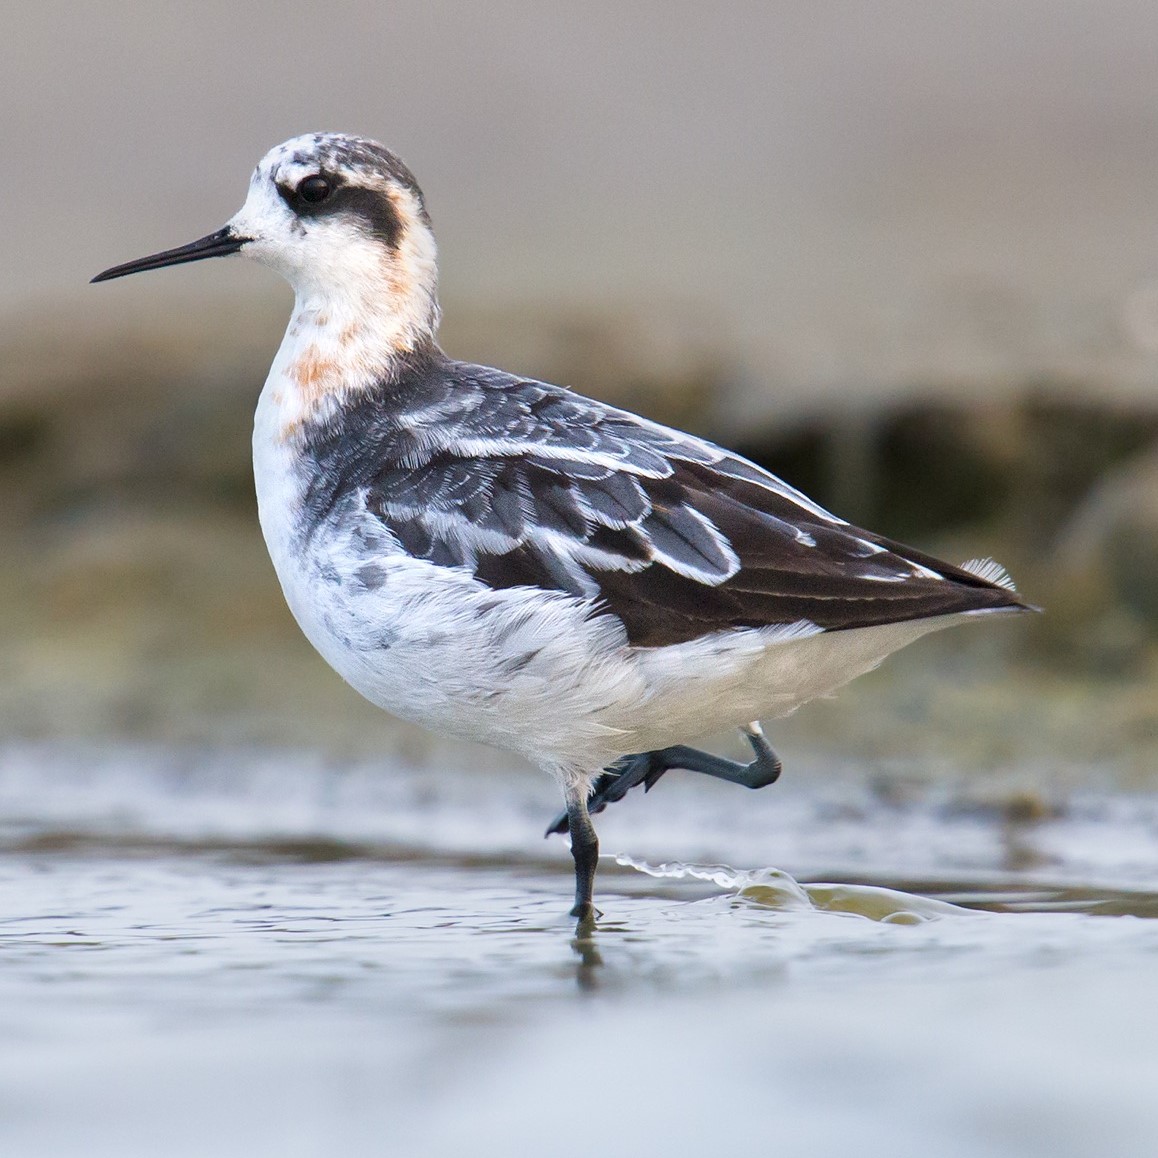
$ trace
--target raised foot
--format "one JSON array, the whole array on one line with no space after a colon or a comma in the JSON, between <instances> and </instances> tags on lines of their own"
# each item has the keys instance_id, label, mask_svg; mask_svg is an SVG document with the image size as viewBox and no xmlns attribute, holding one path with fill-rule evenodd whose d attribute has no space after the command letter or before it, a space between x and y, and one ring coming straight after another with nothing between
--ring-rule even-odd
<instances>
[{"instance_id":1,"label":"raised foot","mask_svg":"<svg viewBox=\"0 0 1158 1158\"><path fill-rule=\"evenodd\" d=\"M630 789L642 783L646 793L667 771L678 768L704 774L752 789L763 788L775 782L781 774L783 765L755 722L746 728L744 732L755 753L755 759L747 764L717 756L683 745L622 757L597 777L587 802L588 814L596 814L625 796ZM553 819L545 834L566 833L569 829L568 813L564 810Z\"/></svg>"}]
</instances>

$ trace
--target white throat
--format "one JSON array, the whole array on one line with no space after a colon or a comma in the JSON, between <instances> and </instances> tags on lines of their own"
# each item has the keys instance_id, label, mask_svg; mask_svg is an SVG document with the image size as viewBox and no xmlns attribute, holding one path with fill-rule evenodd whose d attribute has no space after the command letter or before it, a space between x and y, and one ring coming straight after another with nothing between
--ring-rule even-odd
<instances>
[{"instance_id":1,"label":"white throat","mask_svg":"<svg viewBox=\"0 0 1158 1158\"><path fill-rule=\"evenodd\" d=\"M262 396L276 411L279 438L290 439L309 420L323 417L338 405L393 374L410 353L433 342L439 319L435 243L429 228L408 228L394 252L366 243L341 247L332 266L316 265L291 279L295 289L295 306Z\"/></svg>"}]
</instances>

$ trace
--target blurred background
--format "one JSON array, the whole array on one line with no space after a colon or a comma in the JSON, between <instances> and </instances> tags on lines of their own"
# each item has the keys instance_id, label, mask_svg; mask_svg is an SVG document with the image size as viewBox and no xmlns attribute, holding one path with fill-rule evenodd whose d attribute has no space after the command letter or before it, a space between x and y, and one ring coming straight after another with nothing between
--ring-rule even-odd
<instances>
[{"instance_id":1,"label":"blurred background","mask_svg":"<svg viewBox=\"0 0 1158 1158\"><path fill-rule=\"evenodd\" d=\"M924 647L985 650L985 686L999 676L994 649L1036 686L1032 697L996 696L1018 739L1069 755L1122 759L1147 775L1158 749L1155 649L1158 630L1158 32L1150 4L857 2L849 5L527 4L225 5L209 1L194 8L128 4L16 6L3 17L0 139L13 184L0 278L0 509L3 526L0 721L11 736L94 734L337 743L356 748L428 742L358 702L307 648L284 610L256 528L248 452L252 407L289 311L289 289L245 262L215 262L95 288L86 282L98 269L214 230L240 205L253 164L274 142L320 127L383 139L408 161L426 191L442 252L443 342L449 353L560 382L735 445L854 521L955 558L995 554L1048 614L1032 625L999 625ZM816 730L845 732L821 707Z\"/></svg>"},{"instance_id":2,"label":"blurred background","mask_svg":"<svg viewBox=\"0 0 1158 1158\"><path fill-rule=\"evenodd\" d=\"M96 830L113 839L265 842L283 836L428 844L441 856L552 856L548 904L567 887L565 845L532 846L555 804L553 786L499 756L438 741L358 700L309 648L286 611L256 523L249 452L253 406L292 305L289 288L244 261L211 262L89 287L98 270L214 231L240 206L255 161L283 138L322 128L372 135L398 151L423 185L440 245L444 348L451 354L562 383L739 448L849 519L954 560L994 555L1045 615L937 635L770 731L789 768L781 798L682 782L605 818L605 845L919 884L954 863L963 874L1028 872L1154 887L1156 818L1136 801L1158 785L1158 13L1148 0L847 1L842 4L388 0L335 3L44 3L0 14L0 152L7 164L0 286L0 801L37 856ZM437 773L464 766L488 776L490 844L473 844L478 805ZM857 787L818 808L806 847L778 818L837 781ZM669 979L716 941L697 927L683 961L621 969ZM953 1154L937 1128L965 1111L951 1099L915 1152ZM931 827L889 844L915 792ZM148 1079L156 1040L127 1032L135 1075ZM46 1035L45 1084L24 1091L39 1106L68 1029ZM508 992L507 960L474 978L487 1000ZM389 767L408 787L381 807L378 773ZM250 1076L284 1048L279 1039L238 1064ZM45 1114L29 1118L30 1153L46 1154ZM764 978L764 945L733 975ZM160 965L141 988L172 1004ZM524 1043L520 1073L554 1072ZM683 801L722 803L715 828ZM208 1060L192 1087L219 1097ZM1036 999L1037 980L1008 997L1013 1010ZM832 1153L866 1138L852 1119ZM0 1060L0 1080L25 1073L17 1057ZM1084 815L1095 835L1060 839ZM92 1113L109 1092L90 1073ZM1057 1081L1061 1106L1085 1077ZM1034 1154L1011 1126L1009 1154ZM355 794L332 811L337 779ZM1039 1151L1059 1156L1080 1130ZM972 845L961 823L993 837ZM300 960L274 970L287 986Z\"/></svg>"}]
</instances>

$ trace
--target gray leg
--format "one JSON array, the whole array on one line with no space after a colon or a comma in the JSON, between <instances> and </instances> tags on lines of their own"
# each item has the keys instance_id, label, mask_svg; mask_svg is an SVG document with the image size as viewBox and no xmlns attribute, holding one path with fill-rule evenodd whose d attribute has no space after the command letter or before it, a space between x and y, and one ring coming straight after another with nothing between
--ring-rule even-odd
<instances>
[{"instance_id":1,"label":"gray leg","mask_svg":"<svg viewBox=\"0 0 1158 1158\"><path fill-rule=\"evenodd\" d=\"M717 756L683 745L623 757L608 768L594 781L592 793L587 802L587 813L596 815L609 804L622 799L630 789L642 783L646 792L670 769L683 769L704 774L752 789L762 788L776 782L782 770L781 762L767 741L758 723L752 723L743 730L754 751L755 759L747 764ZM570 811L565 811L557 816L548 828L546 835L568 832Z\"/></svg>"},{"instance_id":2,"label":"gray leg","mask_svg":"<svg viewBox=\"0 0 1158 1158\"><path fill-rule=\"evenodd\" d=\"M574 906L570 914L577 918L581 925L592 923L599 914L593 904L593 889L599 850L598 838L590 818L585 793L581 790L576 789L567 791L566 803L567 807L565 815L571 836L571 845L575 868L576 889Z\"/></svg>"}]
</instances>

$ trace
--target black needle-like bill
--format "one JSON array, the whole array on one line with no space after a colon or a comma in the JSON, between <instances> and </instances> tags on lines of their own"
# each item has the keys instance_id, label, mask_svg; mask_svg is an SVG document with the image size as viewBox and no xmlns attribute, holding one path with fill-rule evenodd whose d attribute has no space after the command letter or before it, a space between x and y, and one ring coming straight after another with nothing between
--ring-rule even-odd
<instances>
[{"instance_id":1,"label":"black needle-like bill","mask_svg":"<svg viewBox=\"0 0 1158 1158\"><path fill-rule=\"evenodd\" d=\"M227 226L215 232L183 246L161 252L107 269L91 279L93 283L105 281L139 272L236 253L251 239L237 234Z\"/></svg>"}]
</instances>

